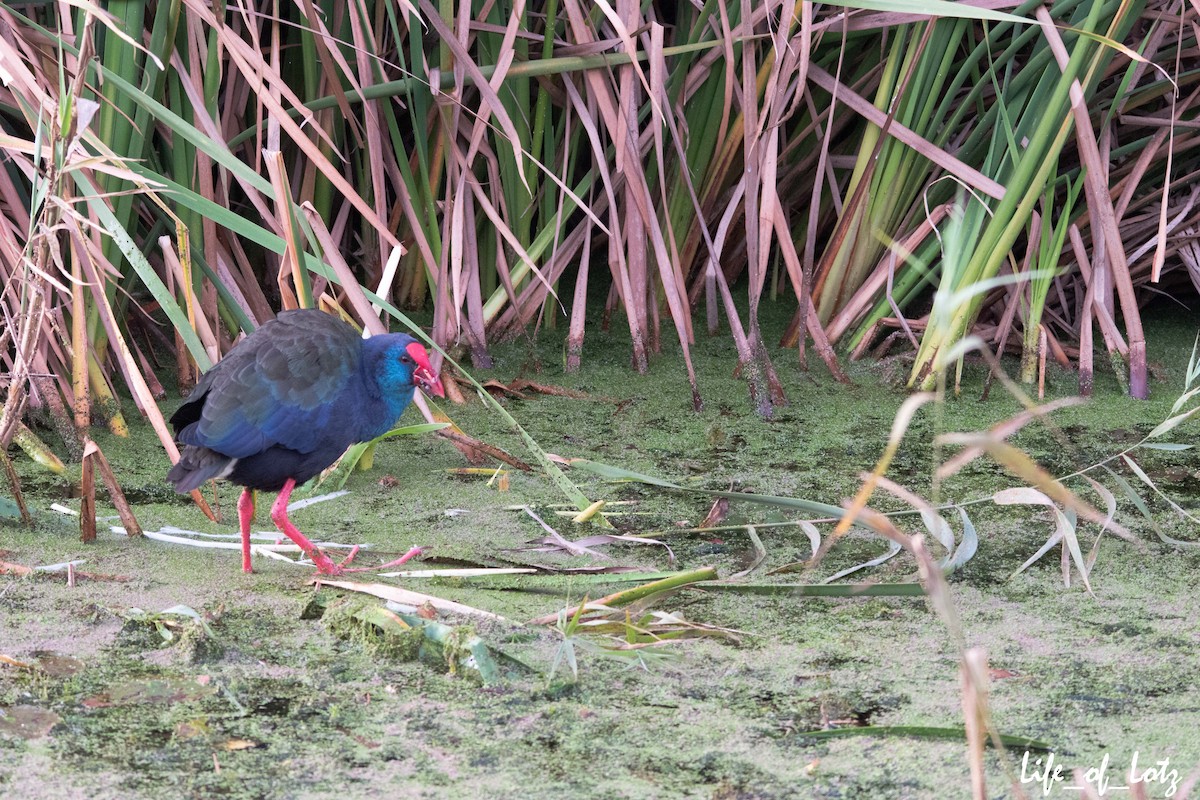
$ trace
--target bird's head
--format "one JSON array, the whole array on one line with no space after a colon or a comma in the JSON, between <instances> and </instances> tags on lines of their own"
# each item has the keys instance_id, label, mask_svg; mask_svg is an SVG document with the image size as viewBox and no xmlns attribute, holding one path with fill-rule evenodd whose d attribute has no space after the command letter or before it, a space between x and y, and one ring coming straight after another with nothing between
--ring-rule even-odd
<instances>
[{"instance_id":1,"label":"bird's head","mask_svg":"<svg viewBox=\"0 0 1200 800\"><path fill-rule=\"evenodd\" d=\"M428 394L439 397L446 395L439 377L432 367L425 347L412 337L405 334L392 334L368 338L365 342L368 350L382 347L374 366L378 382L385 395L411 395L413 387L419 387Z\"/></svg>"},{"instance_id":2,"label":"bird's head","mask_svg":"<svg viewBox=\"0 0 1200 800\"><path fill-rule=\"evenodd\" d=\"M412 368L412 382L428 394L439 397L445 397L445 391L439 376L433 369L430 363L427 351L419 342L413 341L404 348L404 354L400 356L401 363Z\"/></svg>"}]
</instances>

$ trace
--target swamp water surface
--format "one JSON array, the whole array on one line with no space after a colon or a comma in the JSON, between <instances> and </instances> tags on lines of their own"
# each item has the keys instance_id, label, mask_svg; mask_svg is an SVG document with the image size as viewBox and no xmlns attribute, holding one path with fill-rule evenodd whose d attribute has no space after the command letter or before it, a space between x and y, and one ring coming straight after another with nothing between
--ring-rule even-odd
<instances>
[{"instance_id":1,"label":"swamp water surface","mask_svg":"<svg viewBox=\"0 0 1200 800\"><path fill-rule=\"evenodd\" d=\"M253 576L240 574L237 555L109 534L83 546L74 520L47 510L54 501L77 509L69 479L52 478L17 458L37 519L33 530L0 521L0 559L30 565L86 559L82 569L128 581L0 576L0 655L25 666L0 663L0 796L7 798L666 798L935 798L968 796L969 774L963 740L867 734L816 740L804 732L866 726L962 727L958 657L952 638L922 597L800 598L686 591L661 602L661 609L740 634L672 643L641 660L609 657L580 641L575 678L563 659L563 633L480 620L470 624L484 642L532 667L491 685L312 611L311 571L258 557ZM980 549L949 581L968 644L987 648L992 672L991 709L999 732L1044 741L1053 752L1031 751L1023 774L1032 780L1052 757L1066 778L1025 783L1028 796L1073 797L1070 768L1106 768L1112 796L1135 757L1141 772L1167 761L1148 796L1169 797L1171 769L1183 776L1200 765L1200 626L1197 595L1200 550L1165 546L1129 503L1121 499L1118 518L1146 544L1144 551L1106 535L1091 575L1094 598L1077 583L1063 587L1057 548L1025 572L1011 576L1055 530L1046 509L978 503L968 507ZM627 350L598 333L588 340L583 371L565 376L557 344L501 347L491 379L525 378L585 392L589 399L529 394L503 401L543 448L695 485L840 503L876 463L904 391L907 363L851 364L852 388L795 368L794 351L774 354L791 402L767 422L754 417L726 340L700 340L694 353L706 409L693 414L682 368L668 354L644 377L627 370ZM549 479L513 471L503 493L484 476L452 476L464 458L446 443L426 435L382 444L373 469L350 477L349 494L296 512L294 520L310 536L400 553L414 543L429 546L435 565L634 566L646 572L714 566L722 578L750 567L757 553L744 530L683 534L706 517L711 500L570 473L590 499L637 501L614 519L622 533L657 538L671 547L621 544L598 547L608 558L520 550L546 531L512 505L531 505L568 540L594 533L548 507L563 500ZM1109 373L1098 375L1096 399L1052 416L1072 442L1067 449L1036 422L1011 441L1058 476L1118 453L1154 428L1181 392L1195 327L1161 321L1147 333L1160 376L1147 403L1126 399ZM168 463L149 427L136 425L128 441L95 432L144 525L229 534L236 528L233 487L218 490L224 524L211 523L163 482ZM936 433L985 429L1020 409L997 388L980 404L981 367L967 365L963 396L919 412L888 475L919 495L930 496ZM523 622L624 587L566 575L550 581L409 580L403 585ZM1146 452L1138 462L1178 504L1195 511L1200 461L1192 452ZM993 463L980 459L941 487L940 501L968 502L1020 484ZM797 580L765 573L812 554L799 529L761 527L764 561L746 580ZM448 412L470 434L527 458L516 436L477 402ZM810 582L885 553L881 539L856 533L838 544ZM1155 519L1167 535L1200 542L1200 530L1143 490ZM904 554L858 575L882 583L915 581L915 563ZM733 502L725 525L786 521L783 511ZM1002 761L988 751L989 796L1014 796ZM1046 399L1072 394L1075 376L1051 368ZM196 611L204 621L157 613L180 604ZM1090 550L1099 526L1080 524L1081 545ZM1195 421L1177 430L1171 441L1196 441ZM1005 762L1019 782L1024 752L1018 749Z\"/></svg>"}]
</instances>

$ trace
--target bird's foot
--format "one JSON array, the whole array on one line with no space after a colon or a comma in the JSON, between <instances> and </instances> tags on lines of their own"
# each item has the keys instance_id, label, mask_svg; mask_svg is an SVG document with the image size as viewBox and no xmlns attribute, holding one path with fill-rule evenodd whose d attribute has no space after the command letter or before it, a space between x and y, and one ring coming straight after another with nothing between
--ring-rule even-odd
<instances>
[{"instance_id":1,"label":"bird's foot","mask_svg":"<svg viewBox=\"0 0 1200 800\"><path fill-rule=\"evenodd\" d=\"M358 545L354 545L346 557L337 565L339 570L343 570L356 556L360 548Z\"/></svg>"},{"instance_id":2,"label":"bird's foot","mask_svg":"<svg viewBox=\"0 0 1200 800\"><path fill-rule=\"evenodd\" d=\"M314 548L312 551L304 554L315 564L318 573L322 575L335 576L342 574L344 561L340 564L335 563L320 550Z\"/></svg>"},{"instance_id":3,"label":"bird's foot","mask_svg":"<svg viewBox=\"0 0 1200 800\"><path fill-rule=\"evenodd\" d=\"M365 572L369 571L373 572L398 566L423 553L423 548L414 546L401 557L381 565L368 567L362 567L342 569L343 572ZM338 568L342 568L350 559L349 556Z\"/></svg>"},{"instance_id":4,"label":"bird's foot","mask_svg":"<svg viewBox=\"0 0 1200 800\"><path fill-rule=\"evenodd\" d=\"M375 566L350 568L346 566L356 557L360 548L356 545L341 562L336 564L318 549L307 555L312 559L320 574L334 576L350 573L363 572L374 572L400 565L423 553L423 549L415 546L399 558L381 565Z\"/></svg>"}]
</instances>

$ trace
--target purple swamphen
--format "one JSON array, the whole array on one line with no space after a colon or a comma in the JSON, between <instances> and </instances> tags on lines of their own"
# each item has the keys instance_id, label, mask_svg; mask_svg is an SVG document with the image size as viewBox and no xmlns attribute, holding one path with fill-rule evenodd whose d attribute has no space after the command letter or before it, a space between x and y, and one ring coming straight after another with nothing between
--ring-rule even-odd
<instances>
[{"instance_id":1,"label":"purple swamphen","mask_svg":"<svg viewBox=\"0 0 1200 800\"><path fill-rule=\"evenodd\" d=\"M291 491L334 463L351 444L368 441L388 431L411 401L416 387L443 398L443 384L431 367L426 349L408 334L386 334L363 339L351 325L316 309L286 311L253 332L203 376L187 401L170 417L177 439L183 446L180 459L166 476L178 493L188 493L210 479L223 478L244 487L238 503L244 572L252 572L250 557L250 525L254 510L253 490L279 492L270 514L275 523L324 574L338 574L353 557L357 548L340 564L333 564L288 518L287 507ZM401 561L420 551L412 550Z\"/></svg>"}]
</instances>

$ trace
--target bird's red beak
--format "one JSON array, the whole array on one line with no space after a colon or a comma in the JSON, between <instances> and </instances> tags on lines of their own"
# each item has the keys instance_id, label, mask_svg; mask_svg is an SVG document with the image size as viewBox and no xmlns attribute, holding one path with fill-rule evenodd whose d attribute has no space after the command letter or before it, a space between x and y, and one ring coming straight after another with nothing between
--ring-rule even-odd
<instances>
[{"instance_id":1,"label":"bird's red beak","mask_svg":"<svg viewBox=\"0 0 1200 800\"><path fill-rule=\"evenodd\" d=\"M425 393L438 397L445 397L445 391L439 377L431 366L427 352L421 344L415 342L407 346L406 350L417 366L413 374L414 384L420 387Z\"/></svg>"}]
</instances>

